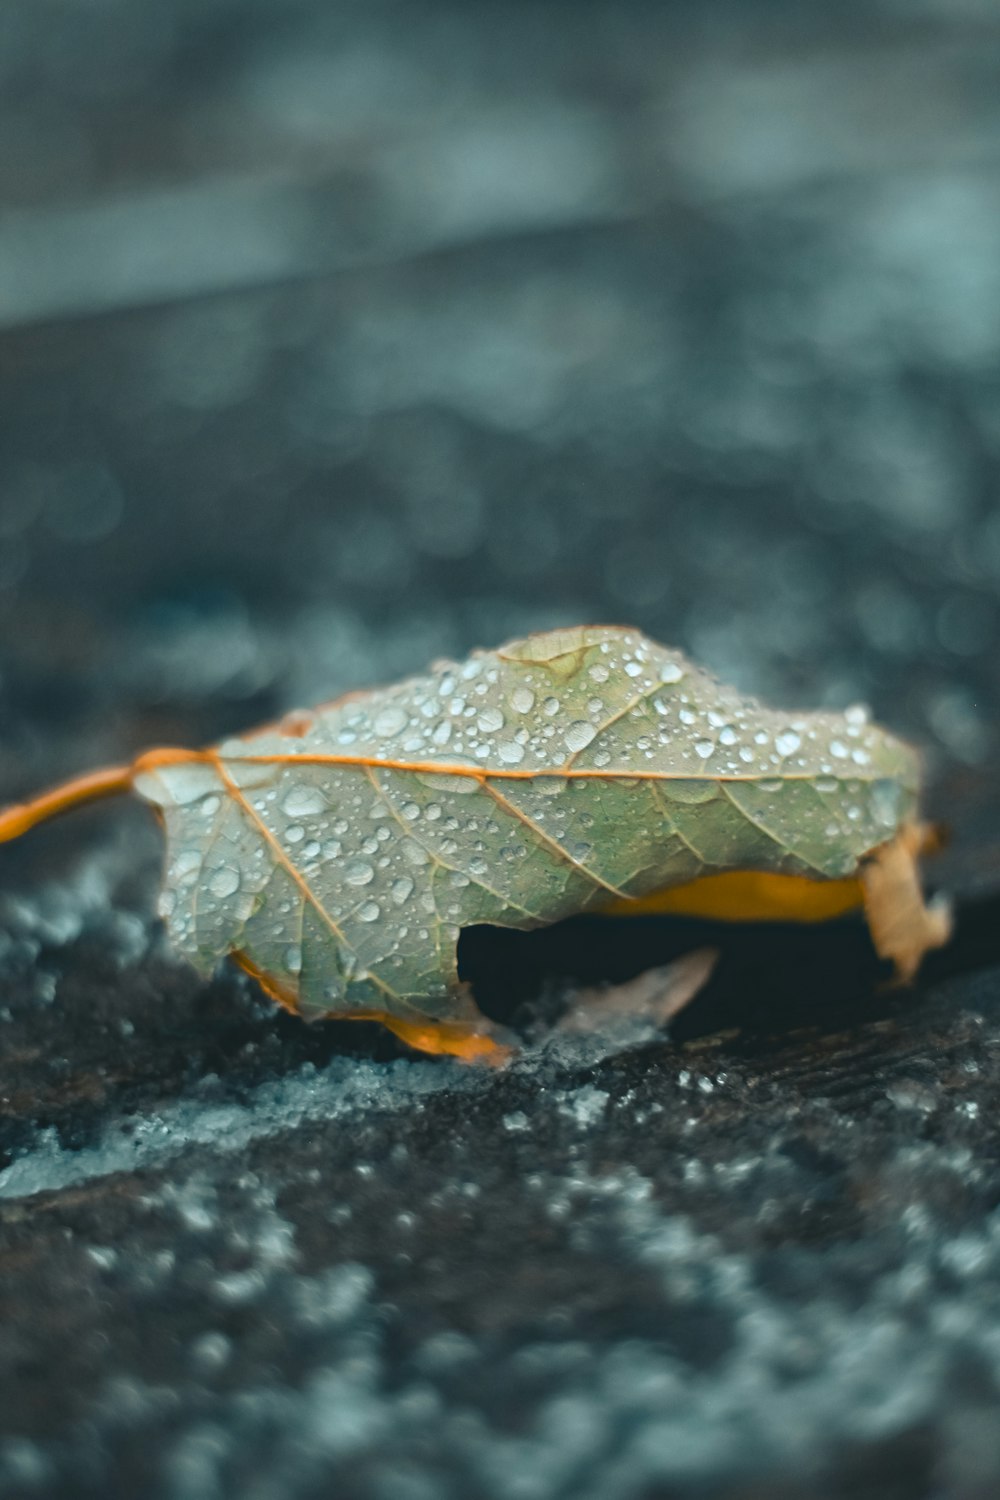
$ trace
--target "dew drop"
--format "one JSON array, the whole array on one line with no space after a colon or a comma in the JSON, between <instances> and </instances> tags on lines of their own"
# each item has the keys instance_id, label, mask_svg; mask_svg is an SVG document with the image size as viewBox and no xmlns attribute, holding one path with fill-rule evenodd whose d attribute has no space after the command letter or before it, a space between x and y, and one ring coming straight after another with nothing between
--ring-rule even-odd
<instances>
[{"instance_id":1,"label":"dew drop","mask_svg":"<svg viewBox=\"0 0 1000 1500\"><path fill-rule=\"evenodd\" d=\"M284 835L285 841L289 844L295 844L301 842L305 835L305 831L301 824L293 824L286 829Z\"/></svg>"},{"instance_id":2,"label":"dew drop","mask_svg":"<svg viewBox=\"0 0 1000 1500\"><path fill-rule=\"evenodd\" d=\"M430 862L430 856L426 849L414 839L404 838L401 842L402 855L406 862L417 868L425 866Z\"/></svg>"},{"instance_id":3,"label":"dew drop","mask_svg":"<svg viewBox=\"0 0 1000 1500\"><path fill-rule=\"evenodd\" d=\"M594 682L603 683L609 680L610 674L610 668L604 663L596 663L588 669L588 675Z\"/></svg>"},{"instance_id":4,"label":"dew drop","mask_svg":"<svg viewBox=\"0 0 1000 1500\"><path fill-rule=\"evenodd\" d=\"M301 972L302 966L302 950L300 946L296 945L291 945L286 949L283 957L285 967L291 974L297 974Z\"/></svg>"},{"instance_id":5,"label":"dew drop","mask_svg":"<svg viewBox=\"0 0 1000 1500\"><path fill-rule=\"evenodd\" d=\"M781 756L788 756L793 754L801 747L801 739L799 734L789 728L775 737L775 748Z\"/></svg>"},{"instance_id":6,"label":"dew drop","mask_svg":"<svg viewBox=\"0 0 1000 1500\"><path fill-rule=\"evenodd\" d=\"M404 876L394 881L391 887L391 893L392 899L396 905L402 905L408 900L414 889L414 883L411 878Z\"/></svg>"},{"instance_id":7,"label":"dew drop","mask_svg":"<svg viewBox=\"0 0 1000 1500\"><path fill-rule=\"evenodd\" d=\"M222 866L213 872L208 882L208 887L212 895L222 899L232 895L239 889L241 881L239 872L236 868L229 866Z\"/></svg>"},{"instance_id":8,"label":"dew drop","mask_svg":"<svg viewBox=\"0 0 1000 1500\"><path fill-rule=\"evenodd\" d=\"M378 903L374 901L368 901L360 907L357 914L360 920L369 923L378 920L381 914L381 909Z\"/></svg>"},{"instance_id":9,"label":"dew drop","mask_svg":"<svg viewBox=\"0 0 1000 1500\"><path fill-rule=\"evenodd\" d=\"M847 758L849 753L847 746L842 741L834 739L830 742L829 751L834 758L841 759Z\"/></svg>"},{"instance_id":10,"label":"dew drop","mask_svg":"<svg viewBox=\"0 0 1000 1500\"><path fill-rule=\"evenodd\" d=\"M524 747L512 740L500 742L497 748L499 759L506 764L513 765L519 764L524 758Z\"/></svg>"},{"instance_id":11,"label":"dew drop","mask_svg":"<svg viewBox=\"0 0 1000 1500\"><path fill-rule=\"evenodd\" d=\"M542 707L544 714L549 717L555 716L560 711L560 704L559 699L553 696L549 696L543 702Z\"/></svg>"},{"instance_id":12,"label":"dew drop","mask_svg":"<svg viewBox=\"0 0 1000 1500\"><path fill-rule=\"evenodd\" d=\"M678 779L669 781L669 794L670 800L691 804L703 803L718 797L718 784L710 778L687 779Z\"/></svg>"},{"instance_id":13,"label":"dew drop","mask_svg":"<svg viewBox=\"0 0 1000 1500\"><path fill-rule=\"evenodd\" d=\"M713 753L715 749L715 745L714 741L706 739L695 741L694 748L696 753L700 758L705 759L709 758Z\"/></svg>"},{"instance_id":14,"label":"dew drop","mask_svg":"<svg viewBox=\"0 0 1000 1500\"><path fill-rule=\"evenodd\" d=\"M388 737L398 733L406 726L408 718L407 713L399 705L391 704L382 709L376 716L373 725L374 733L380 737Z\"/></svg>"},{"instance_id":15,"label":"dew drop","mask_svg":"<svg viewBox=\"0 0 1000 1500\"><path fill-rule=\"evenodd\" d=\"M685 674L684 670L678 662L670 660L664 663L660 671L660 680L664 683L674 683L680 681Z\"/></svg>"},{"instance_id":16,"label":"dew drop","mask_svg":"<svg viewBox=\"0 0 1000 1500\"><path fill-rule=\"evenodd\" d=\"M523 684L515 687L510 695L510 704L516 712L525 714L531 711L535 702L535 694L530 688Z\"/></svg>"},{"instance_id":17,"label":"dew drop","mask_svg":"<svg viewBox=\"0 0 1000 1500\"><path fill-rule=\"evenodd\" d=\"M480 712L477 719L477 724L480 731L484 733L494 733L503 728L505 722L503 713L496 707L487 707Z\"/></svg>"},{"instance_id":18,"label":"dew drop","mask_svg":"<svg viewBox=\"0 0 1000 1500\"><path fill-rule=\"evenodd\" d=\"M595 737L597 731L593 725L583 720L576 720L568 727L563 736L564 742L569 750L575 753L585 748Z\"/></svg>"},{"instance_id":19,"label":"dew drop","mask_svg":"<svg viewBox=\"0 0 1000 1500\"><path fill-rule=\"evenodd\" d=\"M731 725L725 725L721 730L719 734L719 742L726 746L731 746L736 743L738 737L735 728Z\"/></svg>"},{"instance_id":20,"label":"dew drop","mask_svg":"<svg viewBox=\"0 0 1000 1500\"><path fill-rule=\"evenodd\" d=\"M900 816L901 790L897 783L886 778L875 783L871 795L871 806L874 817L882 826L891 829L896 827Z\"/></svg>"},{"instance_id":21,"label":"dew drop","mask_svg":"<svg viewBox=\"0 0 1000 1500\"><path fill-rule=\"evenodd\" d=\"M344 878L347 883L353 886L363 886L370 883L374 877L374 868L368 861L356 858L348 861L344 868Z\"/></svg>"},{"instance_id":22,"label":"dew drop","mask_svg":"<svg viewBox=\"0 0 1000 1500\"><path fill-rule=\"evenodd\" d=\"M417 781L423 781L424 786L432 786L435 792L452 792L457 796L470 796L481 787L474 775L448 775L448 771L417 771ZM455 762L467 765L472 762L459 762Z\"/></svg>"},{"instance_id":23,"label":"dew drop","mask_svg":"<svg viewBox=\"0 0 1000 1500\"><path fill-rule=\"evenodd\" d=\"M290 789L281 804L283 812L293 818L306 817L322 813L327 806L326 799L319 788L309 785L299 785Z\"/></svg>"}]
</instances>

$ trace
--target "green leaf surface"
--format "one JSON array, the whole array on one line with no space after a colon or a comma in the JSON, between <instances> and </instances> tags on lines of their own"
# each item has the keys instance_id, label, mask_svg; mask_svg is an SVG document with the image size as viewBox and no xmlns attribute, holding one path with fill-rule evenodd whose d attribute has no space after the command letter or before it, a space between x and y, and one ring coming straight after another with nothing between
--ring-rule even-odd
<instances>
[{"instance_id":1,"label":"green leaf surface","mask_svg":"<svg viewBox=\"0 0 1000 1500\"><path fill-rule=\"evenodd\" d=\"M455 970L460 928L481 922L528 929L720 871L751 869L834 879L854 875L861 859L916 815L920 768L915 751L868 721L863 712L791 714L770 710L723 687L680 655L622 627L582 627L539 634L390 687L344 700L191 759L141 770L135 788L164 811L169 856L161 908L174 943L205 972L231 950L274 979L307 1017L372 1013L452 1019L463 1013Z\"/></svg>"}]
</instances>

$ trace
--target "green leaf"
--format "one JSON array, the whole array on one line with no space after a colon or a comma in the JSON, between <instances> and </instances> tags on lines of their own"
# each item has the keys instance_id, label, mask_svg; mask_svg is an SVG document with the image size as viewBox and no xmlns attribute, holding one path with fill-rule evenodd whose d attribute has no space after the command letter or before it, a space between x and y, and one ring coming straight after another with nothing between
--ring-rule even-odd
<instances>
[{"instance_id":1,"label":"green leaf","mask_svg":"<svg viewBox=\"0 0 1000 1500\"><path fill-rule=\"evenodd\" d=\"M722 687L679 655L626 628L585 627L536 635L402 683L296 716L288 733L279 725L186 759L151 756L137 767L135 788L163 811L169 843L161 910L174 943L204 972L235 950L307 1017L375 1013L446 1020L476 1013L457 987L456 946L460 928L481 922L528 929L720 871L752 869L833 879L854 875L863 856L888 840L916 813L919 769L915 751L867 721L862 712L801 714L773 712Z\"/></svg>"}]
</instances>

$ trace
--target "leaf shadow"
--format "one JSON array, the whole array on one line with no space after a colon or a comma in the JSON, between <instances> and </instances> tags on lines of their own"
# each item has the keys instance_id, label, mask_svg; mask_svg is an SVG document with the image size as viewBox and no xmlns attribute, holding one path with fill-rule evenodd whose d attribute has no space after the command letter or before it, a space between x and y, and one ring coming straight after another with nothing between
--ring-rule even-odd
<instances>
[{"instance_id":1,"label":"leaf shadow","mask_svg":"<svg viewBox=\"0 0 1000 1500\"><path fill-rule=\"evenodd\" d=\"M827 1033L902 1014L915 1003L915 995L946 980L1000 963L1000 896L963 904L956 914L955 936L946 948L927 957L917 986L893 986L891 966L877 958L864 922L856 916L820 924L760 923L735 924L672 916L624 918L578 917L530 933L485 926L463 930L459 947L460 973L472 984L479 1006L494 1020L517 1027L541 1013L555 1017L573 988L621 983L700 948L718 949L719 959L710 980L670 1025L671 1040L682 1044L729 1029L756 1036L782 1035L808 1028Z\"/></svg>"}]
</instances>

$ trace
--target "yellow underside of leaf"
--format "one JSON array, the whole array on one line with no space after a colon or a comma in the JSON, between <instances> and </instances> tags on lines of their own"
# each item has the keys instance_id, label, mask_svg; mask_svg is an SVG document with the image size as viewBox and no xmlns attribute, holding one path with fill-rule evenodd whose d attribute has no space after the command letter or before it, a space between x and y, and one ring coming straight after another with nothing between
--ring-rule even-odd
<instances>
[{"instance_id":1,"label":"yellow underside of leaf","mask_svg":"<svg viewBox=\"0 0 1000 1500\"><path fill-rule=\"evenodd\" d=\"M480 1031L466 1025L443 1022L409 1022L385 1013L370 1017L378 1020L409 1046L429 1054L447 1054L469 1061L499 1065L507 1061L512 1054L512 1049Z\"/></svg>"},{"instance_id":2,"label":"yellow underside of leaf","mask_svg":"<svg viewBox=\"0 0 1000 1500\"><path fill-rule=\"evenodd\" d=\"M657 891L636 900L619 900L604 909L605 914L632 916L664 914L678 914L728 921L752 921L819 922L835 918L860 907L863 900L861 882L856 879L821 881L806 877L749 871L735 871L701 877L690 883Z\"/></svg>"},{"instance_id":3,"label":"yellow underside of leaf","mask_svg":"<svg viewBox=\"0 0 1000 1500\"><path fill-rule=\"evenodd\" d=\"M284 986L273 976L266 973L243 951L236 950L231 952L231 957L240 968L256 981L271 999L293 1014L299 1014L297 993L289 986Z\"/></svg>"},{"instance_id":4,"label":"yellow underside of leaf","mask_svg":"<svg viewBox=\"0 0 1000 1500\"><path fill-rule=\"evenodd\" d=\"M490 1036L483 1030L465 1023L407 1021L388 1013L379 1011L342 1015L339 1019L373 1021L381 1023L408 1045L422 1052L433 1055L452 1055L467 1061L499 1066L509 1060L514 1049ZM263 971L243 951L234 951L231 956L242 969L258 982L269 997L294 1014L299 1014L297 996Z\"/></svg>"}]
</instances>

